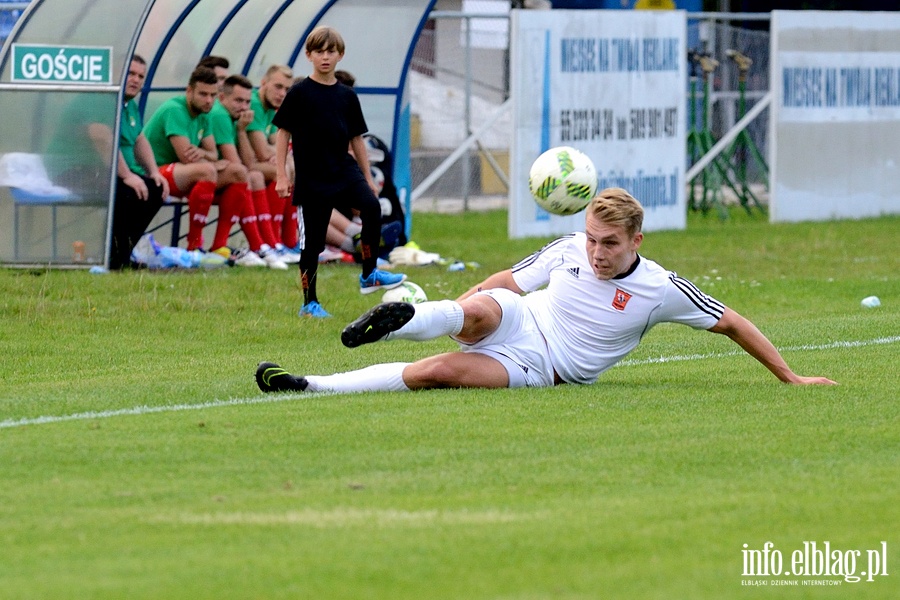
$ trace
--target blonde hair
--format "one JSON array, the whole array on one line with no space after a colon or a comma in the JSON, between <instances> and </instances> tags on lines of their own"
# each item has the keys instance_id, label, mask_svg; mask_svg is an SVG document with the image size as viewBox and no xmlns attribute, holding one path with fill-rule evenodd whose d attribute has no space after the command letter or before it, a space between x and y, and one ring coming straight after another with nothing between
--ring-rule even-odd
<instances>
[{"instance_id":1,"label":"blonde hair","mask_svg":"<svg viewBox=\"0 0 900 600\"><path fill-rule=\"evenodd\" d=\"M588 205L586 213L593 216L602 223L622 227L630 237L641 231L644 213L642 206L629 192L622 188L606 188L597 194Z\"/></svg>"},{"instance_id":2,"label":"blonde hair","mask_svg":"<svg viewBox=\"0 0 900 600\"><path fill-rule=\"evenodd\" d=\"M273 64L268 68L263 76L263 81L269 78L273 75L277 73L281 74L289 79L293 79L293 71L289 66L277 64Z\"/></svg>"},{"instance_id":3,"label":"blonde hair","mask_svg":"<svg viewBox=\"0 0 900 600\"><path fill-rule=\"evenodd\" d=\"M333 49L340 54L344 54L345 50L345 44L341 35L334 28L327 26L318 26L307 36L305 44L306 53L318 50L326 50Z\"/></svg>"}]
</instances>

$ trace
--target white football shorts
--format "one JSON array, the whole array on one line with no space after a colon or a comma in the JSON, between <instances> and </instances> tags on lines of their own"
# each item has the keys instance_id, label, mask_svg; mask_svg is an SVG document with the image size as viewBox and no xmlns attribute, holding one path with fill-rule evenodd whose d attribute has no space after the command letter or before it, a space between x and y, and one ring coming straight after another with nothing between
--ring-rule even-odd
<instances>
[{"instance_id":1,"label":"white football shorts","mask_svg":"<svg viewBox=\"0 0 900 600\"><path fill-rule=\"evenodd\" d=\"M509 373L509 388L530 387L549 387L554 385L554 370L551 363L547 344L522 296L504 288L498 288L477 292L477 294L490 296L500 307L502 312L500 325L497 330L478 342L471 344L460 343L461 351L481 353L498 360Z\"/></svg>"}]
</instances>

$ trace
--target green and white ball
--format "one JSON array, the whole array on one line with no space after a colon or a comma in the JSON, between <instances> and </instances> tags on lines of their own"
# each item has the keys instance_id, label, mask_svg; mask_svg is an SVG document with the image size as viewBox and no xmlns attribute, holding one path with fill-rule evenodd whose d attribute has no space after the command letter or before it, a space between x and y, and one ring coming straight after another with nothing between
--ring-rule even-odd
<instances>
[{"instance_id":1,"label":"green and white ball","mask_svg":"<svg viewBox=\"0 0 900 600\"><path fill-rule=\"evenodd\" d=\"M590 158L582 152L572 147L562 146L549 149L540 155L532 164L529 174L529 189L537 204L552 214L565 216L575 214L584 209L596 193L598 183L596 169Z\"/></svg>"},{"instance_id":2,"label":"green and white ball","mask_svg":"<svg viewBox=\"0 0 900 600\"><path fill-rule=\"evenodd\" d=\"M418 285L409 281L404 281L401 285L392 289L385 291L382 297L382 302L405 302L413 304L417 304L427 301L427 297L423 289Z\"/></svg>"}]
</instances>

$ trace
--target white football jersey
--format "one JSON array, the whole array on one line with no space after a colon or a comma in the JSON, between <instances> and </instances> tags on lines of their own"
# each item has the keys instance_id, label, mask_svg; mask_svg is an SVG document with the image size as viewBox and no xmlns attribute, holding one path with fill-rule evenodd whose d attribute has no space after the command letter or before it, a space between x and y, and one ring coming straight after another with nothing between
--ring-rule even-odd
<instances>
[{"instance_id":1,"label":"white football jersey","mask_svg":"<svg viewBox=\"0 0 900 600\"><path fill-rule=\"evenodd\" d=\"M598 280L589 265L585 233L573 233L553 241L537 252L516 264L512 269L513 278L522 291L531 292L524 297L548 345L551 359L557 373L567 383L592 384L599 375L631 352L650 328L661 322L681 323L698 329L709 329L717 323L724 313L724 305L702 292L688 280L681 278L652 261L640 256L635 264L627 273L610 280Z\"/></svg>"}]
</instances>

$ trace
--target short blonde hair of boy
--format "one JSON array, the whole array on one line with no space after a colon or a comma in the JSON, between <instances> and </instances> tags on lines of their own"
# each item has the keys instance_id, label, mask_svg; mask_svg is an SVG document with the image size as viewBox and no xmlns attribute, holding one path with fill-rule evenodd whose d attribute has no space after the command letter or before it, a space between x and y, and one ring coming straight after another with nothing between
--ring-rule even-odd
<instances>
[{"instance_id":1,"label":"short blonde hair of boy","mask_svg":"<svg viewBox=\"0 0 900 600\"><path fill-rule=\"evenodd\" d=\"M587 214L591 215L599 221L605 224L622 227L630 237L641 231L644 213L642 206L629 192L622 188L613 187L602 190L592 199L587 208Z\"/></svg>"},{"instance_id":2,"label":"short blonde hair of boy","mask_svg":"<svg viewBox=\"0 0 900 600\"><path fill-rule=\"evenodd\" d=\"M318 26L307 36L305 44L306 53L318 50L326 50L333 49L340 54L344 54L345 50L345 44L343 39L339 32L333 28L328 26Z\"/></svg>"}]
</instances>

